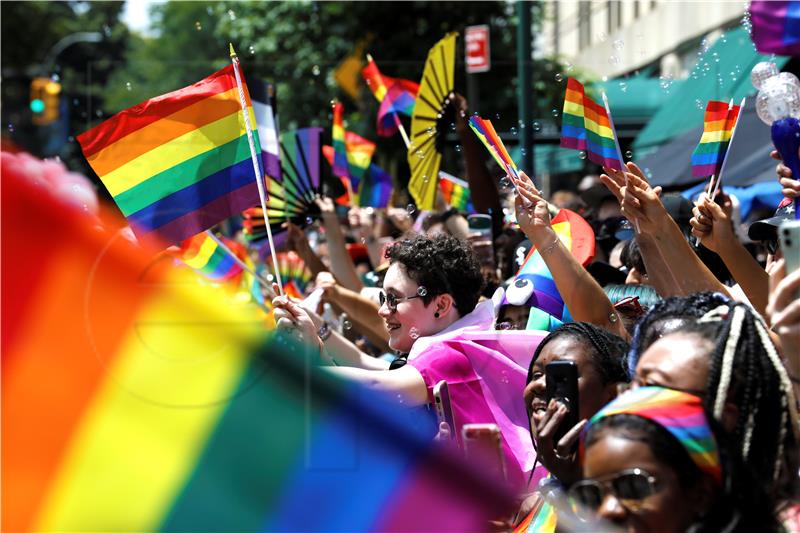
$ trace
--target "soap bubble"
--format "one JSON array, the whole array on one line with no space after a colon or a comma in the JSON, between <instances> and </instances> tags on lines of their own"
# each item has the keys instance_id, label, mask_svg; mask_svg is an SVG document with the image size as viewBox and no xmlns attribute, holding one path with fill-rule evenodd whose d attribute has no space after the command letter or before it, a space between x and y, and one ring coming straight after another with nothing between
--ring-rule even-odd
<instances>
[{"instance_id":1,"label":"soap bubble","mask_svg":"<svg viewBox=\"0 0 800 533\"><path fill-rule=\"evenodd\" d=\"M534 132L538 132L542 129L541 125L538 121L534 121L532 124L532 127Z\"/></svg>"},{"instance_id":2,"label":"soap bubble","mask_svg":"<svg viewBox=\"0 0 800 533\"><path fill-rule=\"evenodd\" d=\"M629 150L625 152L625 155L626 159L631 160L633 157L633 152L630 150Z\"/></svg>"},{"instance_id":3,"label":"soap bubble","mask_svg":"<svg viewBox=\"0 0 800 533\"><path fill-rule=\"evenodd\" d=\"M197 31L201 31L202 30L202 26L200 22L198 21L195 22L195 27Z\"/></svg>"},{"instance_id":4,"label":"soap bubble","mask_svg":"<svg viewBox=\"0 0 800 533\"><path fill-rule=\"evenodd\" d=\"M763 61L757 64L750 73L750 79L753 83L753 87L757 89L761 89L761 87L767 79L778 75L778 67L773 63L769 61Z\"/></svg>"},{"instance_id":5,"label":"soap bubble","mask_svg":"<svg viewBox=\"0 0 800 533\"><path fill-rule=\"evenodd\" d=\"M250 45L248 50L250 54L251 55L255 55L256 50L254 46Z\"/></svg>"},{"instance_id":6,"label":"soap bubble","mask_svg":"<svg viewBox=\"0 0 800 533\"><path fill-rule=\"evenodd\" d=\"M559 83L561 83L562 82L564 78L562 74L560 73L556 73L555 77L555 81Z\"/></svg>"},{"instance_id":7,"label":"soap bubble","mask_svg":"<svg viewBox=\"0 0 800 533\"><path fill-rule=\"evenodd\" d=\"M321 70L319 66L320 65L313 65L312 68L312 75L315 76L315 77L320 75Z\"/></svg>"},{"instance_id":8,"label":"soap bubble","mask_svg":"<svg viewBox=\"0 0 800 533\"><path fill-rule=\"evenodd\" d=\"M584 151L582 149L579 153L579 158L583 160L586 159L587 155L588 154Z\"/></svg>"},{"instance_id":9,"label":"soap bubble","mask_svg":"<svg viewBox=\"0 0 800 533\"><path fill-rule=\"evenodd\" d=\"M421 297L423 297L427 296L427 289L424 287L420 286L417 290L417 295Z\"/></svg>"},{"instance_id":10,"label":"soap bubble","mask_svg":"<svg viewBox=\"0 0 800 533\"><path fill-rule=\"evenodd\" d=\"M462 150L462 148L460 144L456 144L455 147L455 151L457 152L461 152Z\"/></svg>"},{"instance_id":11,"label":"soap bubble","mask_svg":"<svg viewBox=\"0 0 800 533\"><path fill-rule=\"evenodd\" d=\"M557 117L559 114L559 110L555 108L554 107L551 111L551 115L554 117Z\"/></svg>"},{"instance_id":12,"label":"soap bubble","mask_svg":"<svg viewBox=\"0 0 800 533\"><path fill-rule=\"evenodd\" d=\"M352 329L352 322L346 319L345 319L342 324L342 326L344 330L348 330Z\"/></svg>"},{"instance_id":13,"label":"soap bubble","mask_svg":"<svg viewBox=\"0 0 800 533\"><path fill-rule=\"evenodd\" d=\"M125 86L126 86L127 91L132 91L132 84L130 82L126 82Z\"/></svg>"},{"instance_id":14,"label":"soap bubble","mask_svg":"<svg viewBox=\"0 0 800 533\"><path fill-rule=\"evenodd\" d=\"M413 215L415 212L416 211L416 207L412 204L408 204L406 208L406 210L409 215Z\"/></svg>"},{"instance_id":15,"label":"soap bubble","mask_svg":"<svg viewBox=\"0 0 800 533\"><path fill-rule=\"evenodd\" d=\"M620 90L624 93L626 92L628 87L626 82L622 81L619 84L619 86Z\"/></svg>"},{"instance_id":16,"label":"soap bubble","mask_svg":"<svg viewBox=\"0 0 800 533\"><path fill-rule=\"evenodd\" d=\"M618 39L614 40L612 45L614 49L619 51L620 49L621 51L624 46L624 41L621 39Z\"/></svg>"},{"instance_id":17,"label":"soap bubble","mask_svg":"<svg viewBox=\"0 0 800 533\"><path fill-rule=\"evenodd\" d=\"M610 65L614 66L619 64L620 63L620 59L618 56L614 55L610 56L608 61Z\"/></svg>"},{"instance_id":18,"label":"soap bubble","mask_svg":"<svg viewBox=\"0 0 800 533\"><path fill-rule=\"evenodd\" d=\"M517 134L517 129L515 127L511 127L510 130L510 132L512 136L516 136Z\"/></svg>"}]
</instances>

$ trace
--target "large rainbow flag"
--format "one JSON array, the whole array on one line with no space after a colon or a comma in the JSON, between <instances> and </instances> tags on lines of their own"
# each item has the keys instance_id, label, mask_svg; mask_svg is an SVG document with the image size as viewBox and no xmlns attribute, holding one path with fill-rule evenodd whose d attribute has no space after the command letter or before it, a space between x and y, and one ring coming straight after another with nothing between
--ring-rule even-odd
<instances>
[{"instance_id":1,"label":"large rainbow flag","mask_svg":"<svg viewBox=\"0 0 800 533\"><path fill-rule=\"evenodd\" d=\"M156 235L165 243L177 243L259 202L258 189L232 64L188 87L151 99L125 110L77 137L84 155L130 223L137 236ZM256 123L246 86L244 90L251 123L255 127ZM255 131L257 151L260 145Z\"/></svg>"},{"instance_id":2,"label":"large rainbow flag","mask_svg":"<svg viewBox=\"0 0 800 533\"><path fill-rule=\"evenodd\" d=\"M525 289L524 284L530 284L527 293L531 295L528 304L547 313L560 321L568 321L569 314L549 270L546 265L538 249L533 246L516 276L513 285L514 289ZM557 236L571 252L578 262L585 266L593 259L595 250L595 237L591 226L578 214L562 207L551 221L551 225ZM510 301L514 291L510 287L508 295Z\"/></svg>"},{"instance_id":3,"label":"large rainbow flag","mask_svg":"<svg viewBox=\"0 0 800 533\"><path fill-rule=\"evenodd\" d=\"M692 175L698 177L705 177L719 174L731 140L740 111L740 106L712 100L708 102L704 116L704 130L699 143L692 155L691 161L692 169Z\"/></svg>"},{"instance_id":4,"label":"large rainbow flag","mask_svg":"<svg viewBox=\"0 0 800 533\"><path fill-rule=\"evenodd\" d=\"M392 136L399 130L399 121L398 112L410 116L413 111L417 94L419 90L419 84L409 80L387 76L381 73L373 59L369 58L367 65L362 70L362 75L377 101L381 103L377 116L377 133L381 136Z\"/></svg>"},{"instance_id":5,"label":"large rainbow flag","mask_svg":"<svg viewBox=\"0 0 800 533\"><path fill-rule=\"evenodd\" d=\"M107 230L99 231L94 220L36 189L31 180L2 170L2 248L7 257L25 258L3 268L2 323L2 530L15 531L484 531L487 519L504 515L511 497L433 444L427 431L405 418L414 414L384 398L306 370L306 351L284 338L266 338L262 318L234 307L224 291L198 285L190 273L176 268L154 249L130 243L111 228L120 224L102 217Z\"/></svg>"},{"instance_id":6,"label":"large rainbow flag","mask_svg":"<svg viewBox=\"0 0 800 533\"><path fill-rule=\"evenodd\" d=\"M569 78L565 95L562 121L561 146L578 150L585 150L590 161L601 166L621 170L623 165L614 128L609 115L604 106L597 103L585 93L585 88L580 82L573 78Z\"/></svg>"}]
</instances>

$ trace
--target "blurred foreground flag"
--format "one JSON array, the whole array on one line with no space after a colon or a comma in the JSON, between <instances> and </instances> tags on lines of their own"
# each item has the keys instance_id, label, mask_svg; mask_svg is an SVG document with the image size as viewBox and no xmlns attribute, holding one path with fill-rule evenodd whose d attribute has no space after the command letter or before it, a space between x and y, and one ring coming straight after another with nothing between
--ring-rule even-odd
<instances>
[{"instance_id":1,"label":"blurred foreground flag","mask_svg":"<svg viewBox=\"0 0 800 533\"><path fill-rule=\"evenodd\" d=\"M236 82L231 65L188 87L146 101L123 111L77 137L84 155L138 235L154 234L166 243L176 244L249 207L259 204L258 190ZM246 85L244 90L252 127L256 129L256 122ZM257 130L253 131L258 160L261 156Z\"/></svg>"},{"instance_id":2,"label":"blurred foreground flag","mask_svg":"<svg viewBox=\"0 0 800 533\"><path fill-rule=\"evenodd\" d=\"M192 273L173 268L171 258L136 245L114 231L101 229L81 211L62 204L4 165L2 187L2 253L17 259L4 266L2 305L2 531L484 531L487 519L503 515L504 496L483 479L443 453L403 417L410 412L366 392L308 372L308 353L281 338L266 338L262 318L232 307L224 291L198 285Z\"/></svg>"},{"instance_id":3,"label":"blurred foreground flag","mask_svg":"<svg viewBox=\"0 0 800 533\"><path fill-rule=\"evenodd\" d=\"M751 37L758 51L763 54L774 54L790 56L800 56L800 1L774 0L754 0L750 2L749 10L752 27Z\"/></svg>"}]
</instances>

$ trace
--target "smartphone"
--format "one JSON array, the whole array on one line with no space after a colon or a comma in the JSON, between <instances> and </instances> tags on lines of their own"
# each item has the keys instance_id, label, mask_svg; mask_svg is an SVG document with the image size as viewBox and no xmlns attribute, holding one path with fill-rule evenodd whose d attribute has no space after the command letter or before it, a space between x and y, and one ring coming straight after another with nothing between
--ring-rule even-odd
<instances>
[{"instance_id":1,"label":"smartphone","mask_svg":"<svg viewBox=\"0 0 800 533\"><path fill-rule=\"evenodd\" d=\"M555 361L545 365L546 395L548 405L552 398L565 405L569 411L554 435L553 442L555 446L564 435L568 431L579 422L579 397L577 364L572 361Z\"/></svg>"},{"instance_id":2,"label":"smartphone","mask_svg":"<svg viewBox=\"0 0 800 533\"><path fill-rule=\"evenodd\" d=\"M795 220L782 223L778 230L781 250L782 250L785 262L785 271L786 275L800 269L800 220ZM800 299L800 291L794 296Z\"/></svg>"},{"instance_id":3,"label":"smartphone","mask_svg":"<svg viewBox=\"0 0 800 533\"><path fill-rule=\"evenodd\" d=\"M490 215L486 214L471 214L467 216L468 227L471 234L474 233L480 234L481 240L492 240L492 219Z\"/></svg>"},{"instance_id":4,"label":"smartphone","mask_svg":"<svg viewBox=\"0 0 800 533\"><path fill-rule=\"evenodd\" d=\"M448 386L446 380L441 380L433 387L433 392L435 407L438 423L446 422L450 429L451 439L456 440L456 431L455 420L452 409Z\"/></svg>"},{"instance_id":5,"label":"smartphone","mask_svg":"<svg viewBox=\"0 0 800 533\"><path fill-rule=\"evenodd\" d=\"M507 482L507 474L501 436L499 428L496 424L465 424L462 429L462 439L464 450L467 460L478 468L486 472L500 482Z\"/></svg>"}]
</instances>

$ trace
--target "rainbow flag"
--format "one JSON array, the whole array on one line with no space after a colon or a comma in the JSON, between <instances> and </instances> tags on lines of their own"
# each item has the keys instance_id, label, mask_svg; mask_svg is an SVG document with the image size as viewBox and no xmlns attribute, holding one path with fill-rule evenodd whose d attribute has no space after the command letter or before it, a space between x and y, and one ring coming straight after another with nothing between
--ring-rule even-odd
<instances>
[{"instance_id":1,"label":"rainbow flag","mask_svg":"<svg viewBox=\"0 0 800 533\"><path fill-rule=\"evenodd\" d=\"M704 130L699 143L692 155L691 161L692 167L692 175L698 177L705 177L719 174L731 140L740 111L740 106L718 101L709 101L704 114Z\"/></svg>"},{"instance_id":2,"label":"rainbow flag","mask_svg":"<svg viewBox=\"0 0 800 533\"><path fill-rule=\"evenodd\" d=\"M752 24L751 38L758 51L763 54L774 54L788 56L800 56L800 1L794 0L753 0L748 7Z\"/></svg>"},{"instance_id":3,"label":"rainbow flag","mask_svg":"<svg viewBox=\"0 0 800 533\"><path fill-rule=\"evenodd\" d=\"M360 207L387 208L393 188L391 175L375 164L371 163L365 176L361 181L358 193L358 201Z\"/></svg>"},{"instance_id":4,"label":"rainbow flag","mask_svg":"<svg viewBox=\"0 0 800 533\"><path fill-rule=\"evenodd\" d=\"M584 86L574 78L569 78L565 95L562 123L561 146L578 150L585 150L590 161L598 165L619 170L623 167L615 131L609 115L604 107L585 94Z\"/></svg>"},{"instance_id":5,"label":"rainbow flag","mask_svg":"<svg viewBox=\"0 0 800 533\"><path fill-rule=\"evenodd\" d=\"M475 212L474 207L471 200L469 187L468 183L442 171L439 172L439 186L446 202L451 206L463 212Z\"/></svg>"},{"instance_id":6,"label":"rainbow flag","mask_svg":"<svg viewBox=\"0 0 800 533\"><path fill-rule=\"evenodd\" d=\"M350 131L345 131L345 141L349 173L348 173L353 190L358 190L360 182L369 168L373 156L376 148L376 144Z\"/></svg>"},{"instance_id":7,"label":"rainbow flag","mask_svg":"<svg viewBox=\"0 0 800 533\"><path fill-rule=\"evenodd\" d=\"M377 133L381 136L393 136L398 130L399 112L408 116L412 114L420 85L412 81L383 75L372 58L362 70L362 75L377 101L381 103L377 117Z\"/></svg>"},{"instance_id":8,"label":"rainbow flag","mask_svg":"<svg viewBox=\"0 0 800 533\"><path fill-rule=\"evenodd\" d=\"M521 294L525 294L528 305L544 311L562 322L568 320L569 315L551 274L537 248L533 247L516 275L515 281L507 292L507 297L510 301L514 299L514 292L518 290ZM591 226L579 215L567 209L561 209L551 221L551 226L561 241L572 253L575 258L584 266L590 263L594 256L595 246L595 237Z\"/></svg>"},{"instance_id":9,"label":"rainbow flag","mask_svg":"<svg viewBox=\"0 0 800 533\"><path fill-rule=\"evenodd\" d=\"M514 528L513 533L555 533L557 522L557 514L553 505L548 502L543 502L540 507L534 509Z\"/></svg>"},{"instance_id":10,"label":"rainbow flag","mask_svg":"<svg viewBox=\"0 0 800 533\"><path fill-rule=\"evenodd\" d=\"M345 141L345 131L343 123L343 103L336 101L333 108L332 143L334 151L333 175L340 176L349 177L349 171L346 142Z\"/></svg>"},{"instance_id":11,"label":"rainbow flag","mask_svg":"<svg viewBox=\"0 0 800 533\"><path fill-rule=\"evenodd\" d=\"M203 232L183 241L180 246L180 250L174 255L205 278L215 282L222 282L230 280L241 274L243 269L232 257L207 234ZM219 237L222 242L242 259L246 253L241 245L223 237Z\"/></svg>"},{"instance_id":12,"label":"rainbow flag","mask_svg":"<svg viewBox=\"0 0 800 533\"><path fill-rule=\"evenodd\" d=\"M36 189L29 177L11 174L3 168L2 247L7 256L23 258L3 268L2 327L2 530L15 532L44 531L484 531L487 519L507 514L511 495L494 487L488 479L433 444L426 429L414 424L415 414L388 399L308 370L305 350L286 339L266 337L263 318L234 307L225 291L198 285L190 273L173 268L171 261L153 261L156 250L129 242L114 231L98 231L95 221ZM103 216L105 228L121 225Z\"/></svg>"},{"instance_id":13,"label":"rainbow flag","mask_svg":"<svg viewBox=\"0 0 800 533\"><path fill-rule=\"evenodd\" d=\"M470 127L487 149L501 168L505 170L508 175L516 177L518 172L516 165L510 156L498 134L496 132L490 120L484 119L477 115L472 115L469 120Z\"/></svg>"},{"instance_id":14,"label":"rainbow flag","mask_svg":"<svg viewBox=\"0 0 800 533\"><path fill-rule=\"evenodd\" d=\"M77 137L84 155L128 220L137 236L156 235L166 243L178 243L247 208L259 203L258 190L233 69L232 64L191 86L148 100L121 112ZM256 123L246 86L244 90L252 126ZM257 131L253 131L259 158L260 151Z\"/></svg>"}]
</instances>

